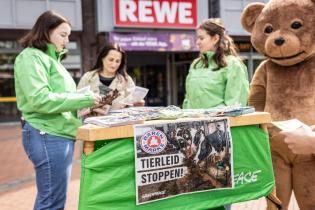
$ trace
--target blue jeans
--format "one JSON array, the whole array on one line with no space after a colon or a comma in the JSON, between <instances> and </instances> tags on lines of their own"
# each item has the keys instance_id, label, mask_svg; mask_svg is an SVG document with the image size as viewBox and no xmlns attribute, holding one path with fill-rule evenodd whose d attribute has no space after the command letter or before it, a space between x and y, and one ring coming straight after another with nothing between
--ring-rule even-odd
<instances>
[{"instance_id":1,"label":"blue jeans","mask_svg":"<svg viewBox=\"0 0 315 210\"><path fill-rule=\"evenodd\" d=\"M229 204L230 205L226 205L224 206L226 210L231 210L231 205Z\"/></svg>"},{"instance_id":2,"label":"blue jeans","mask_svg":"<svg viewBox=\"0 0 315 210\"><path fill-rule=\"evenodd\" d=\"M48 134L34 128L30 124L26 122L22 130L22 137L24 149L29 158L33 163L36 175L37 195L33 210L59 210L64 209L66 199L67 187L70 180L72 165L74 145L74 141L70 139L65 138Z\"/></svg>"}]
</instances>

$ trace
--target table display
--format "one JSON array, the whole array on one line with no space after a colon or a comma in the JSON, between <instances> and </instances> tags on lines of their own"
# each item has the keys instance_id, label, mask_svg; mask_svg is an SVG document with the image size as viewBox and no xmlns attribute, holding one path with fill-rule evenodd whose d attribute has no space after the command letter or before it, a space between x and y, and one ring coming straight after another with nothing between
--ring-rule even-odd
<instances>
[{"instance_id":1,"label":"table display","mask_svg":"<svg viewBox=\"0 0 315 210\"><path fill-rule=\"evenodd\" d=\"M266 123L270 123L271 119L269 113L253 113L235 117L230 117L231 135L233 140L234 180L234 188L222 189L211 191L195 192L191 194L183 194L178 196L139 205L136 205L135 161L133 125L129 125L105 128L94 125L84 125L78 129L77 140L85 140L84 153L82 156L82 164L80 194L79 209L153 209L205 209L216 208L227 204L260 198L268 195L273 191L275 184L269 147L268 136L266 130ZM147 121L143 124L157 123L162 121ZM197 119L180 119L188 122ZM96 147L94 152L94 144L96 140ZM163 120L163 123L171 121Z\"/></svg>"}]
</instances>

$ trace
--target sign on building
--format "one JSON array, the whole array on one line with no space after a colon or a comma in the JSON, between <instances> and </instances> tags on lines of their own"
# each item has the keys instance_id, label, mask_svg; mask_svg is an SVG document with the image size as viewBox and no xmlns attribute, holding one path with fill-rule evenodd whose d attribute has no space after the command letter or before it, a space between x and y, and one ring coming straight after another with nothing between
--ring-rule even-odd
<instances>
[{"instance_id":1,"label":"sign on building","mask_svg":"<svg viewBox=\"0 0 315 210\"><path fill-rule=\"evenodd\" d=\"M178 0L136 0L115 0L115 11L114 15L115 21L115 26L122 27L132 27L155 28L170 28L193 29L197 26L197 0L184 0L186 1Z\"/></svg>"},{"instance_id":2,"label":"sign on building","mask_svg":"<svg viewBox=\"0 0 315 210\"><path fill-rule=\"evenodd\" d=\"M195 32L165 32L161 33L161 32L126 33L122 33L110 32L109 35L109 40L114 43L118 43L124 50L129 51L182 51L198 51L195 43L196 37Z\"/></svg>"}]
</instances>

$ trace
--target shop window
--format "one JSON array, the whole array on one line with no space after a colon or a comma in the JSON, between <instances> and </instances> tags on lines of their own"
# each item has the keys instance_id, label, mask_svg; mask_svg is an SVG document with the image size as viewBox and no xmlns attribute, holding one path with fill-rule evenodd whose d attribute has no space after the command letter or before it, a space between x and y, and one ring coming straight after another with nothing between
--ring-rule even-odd
<instances>
[{"instance_id":1,"label":"shop window","mask_svg":"<svg viewBox=\"0 0 315 210\"><path fill-rule=\"evenodd\" d=\"M20 113L17 109L15 101L14 82L14 80L10 74L6 74L2 72L0 72L0 118L0 122L8 121L17 120L20 118Z\"/></svg>"},{"instance_id":2,"label":"shop window","mask_svg":"<svg viewBox=\"0 0 315 210\"><path fill-rule=\"evenodd\" d=\"M13 68L15 59L20 49L16 41L0 41L0 98L0 122L16 120L19 119L20 115L19 111L17 109L15 101L14 79L14 75Z\"/></svg>"},{"instance_id":3,"label":"shop window","mask_svg":"<svg viewBox=\"0 0 315 210\"><path fill-rule=\"evenodd\" d=\"M130 68L127 70L130 75L134 80L137 86L148 88L149 90L148 94L145 99L146 103L146 106L165 106L167 105L166 74L166 66L164 65L147 65L145 66Z\"/></svg>"},{"instance_id":4,"label":"shop window","mask_svg":"<svg viewBox=\"0 0 315 210\"><path fill-rule=\"evenodd\" d=\"M176 100L175 105L177 105L181 106L184 100L185 96L185 90L186 90L185 86L186 78L188 74L190 65L190 62L186 62L188 63L181 63L175 64L175 68L176 74L177 84L173 84L177 86L176 88L177 92L177 96L175 100Z\"/></svg>"}]
</instances>

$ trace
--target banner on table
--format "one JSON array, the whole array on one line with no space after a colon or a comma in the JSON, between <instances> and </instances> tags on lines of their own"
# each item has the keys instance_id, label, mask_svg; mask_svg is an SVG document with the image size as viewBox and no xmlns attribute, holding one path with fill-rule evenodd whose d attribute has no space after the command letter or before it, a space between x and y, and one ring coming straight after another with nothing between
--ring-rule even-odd
<instances>
[{"instance_id":1,"label":"banner on table","mask_svg":"<svg viewBox=\"0 0 315 210\"><path fill-rule=\"evenodd\" d=\"M95 146L95 151L89 155L82 155L81 166L81 175L79 205L79 210L91 209L96 210L112 209L119 210L151 210L170 209L174 210L191 209L210 209L228 204L241 202L256 199L269 194L275 186L268 136L269 135L255 125L231 127L231 131L233 142L233 155L234 189L229 188L220 190L204 191L197 193L186 194L169 199L165 199L155 202L150 202L140 205L136 205L136 195L134 137L100 141L96 141Z\"/></svg>"},{"instance_id":2,"label":"banner on table","mask_svg":"<svg viewBox=\"0 0 315 210\"><path fill-rule=\"evenodd\" d=\"M188 194L196 192L220 189L233 188L233 165L231 141L232 141L228 118L213 118L213 119L198 121L179 121L161 124L141 125L137 125L134 127L136 187L137 205L168 198L182 194Z\"/></svg>"}]
</instances>

